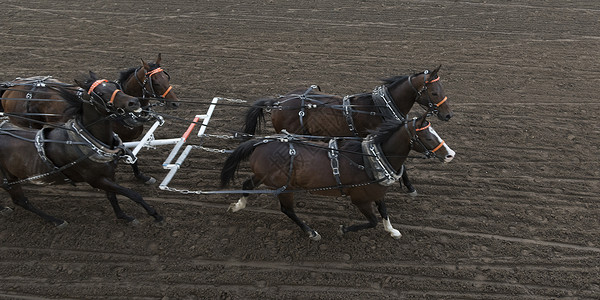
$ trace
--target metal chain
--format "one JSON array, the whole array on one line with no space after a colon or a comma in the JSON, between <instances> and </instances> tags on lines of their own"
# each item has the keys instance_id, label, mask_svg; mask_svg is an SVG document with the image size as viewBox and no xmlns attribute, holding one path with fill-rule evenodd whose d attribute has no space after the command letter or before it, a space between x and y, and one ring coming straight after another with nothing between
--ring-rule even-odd
<instances>
[{"instance_id":1,"label":"metal chain","mask_svg":"<svg viewBox=\"0 0 600 300\"><path fill-rule=\"evenodd\" d=\"M195 149L200 149L208 152L217 153L229 153L233 151L234 150L226 149L219 149L206 147L198 145L192 145L192 148Z\"/></svg>"}]
</instances>

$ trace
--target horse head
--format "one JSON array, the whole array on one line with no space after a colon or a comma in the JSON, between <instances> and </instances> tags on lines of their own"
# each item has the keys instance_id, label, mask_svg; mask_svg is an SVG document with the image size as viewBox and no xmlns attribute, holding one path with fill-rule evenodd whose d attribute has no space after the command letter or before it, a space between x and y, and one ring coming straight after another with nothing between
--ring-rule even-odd
<instances>
[{"instance_id":1,"label":"horse head","mask_svg":"<svg viewBox=\"0 0 600 300\"><path fill-rule=\"evenodd\" d=\"M170 85L170 76L164 69L160 67L161 57L160 52L154 64L148 64L141 58L142 66L140 69L139 75L136 73L137 78L141 85L143 90L143 96L149 95L150 96L165 102L166 107L171 108L179 108L178 98Z\"/></svg>"},{"instance_id":2,"label":"horse head","mask_svg":"<svg viewBox=\"0 0 600 300\"><path fill-rule=\"evenodd\" d=\"M438 73L441 67L441 65L432 71L425 71L417 77L422 81L421 88L417 89L413 84L413 89L417 90L418 96L417 102L430 113L436 114L439 119L443 121L447 121L454 115L448 103L446 95Z\"/></svg>"},{"instance_id":3,"label":"horse head","mask_svg":"<svg viewBox=\"0 0 600 300\"><path fill-rule=\"evenodd\" d=\"M83 89L83 98L99 112L104 115L109 115L113 114L120 117L134 117L139 115L142 111L141 105L138 98L126 94L118 88L118 84L104 79L99 79L95 73L89 70L89 77L82 80L75 79L76 84Z\"/></svg>"},{"instance_id":4,"label":"horse head","mask_svg":"<svg viewBox=\"0 0 600 300\"><path fill-rule=\"evenodd\" d=\"M432 127L430 122L426 120L427 113L422 116L406 122L405 126L409 132L415 132L411 136L411 144L414 150L424 154L427 158L436 157L443 162L449 162L455 157L455 153L440 137ZM410 130L409 127L413 127Z\"/></svg>"}]
</instances>

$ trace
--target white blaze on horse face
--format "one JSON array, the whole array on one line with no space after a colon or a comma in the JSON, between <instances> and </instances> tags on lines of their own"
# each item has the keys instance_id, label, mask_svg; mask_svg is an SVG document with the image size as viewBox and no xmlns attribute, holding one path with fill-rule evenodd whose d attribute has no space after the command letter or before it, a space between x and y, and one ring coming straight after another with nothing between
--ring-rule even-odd
<instances>
[{"instance_id":1,"label":"white blaze on horse face","mask_svg":"<svg viewBox=\"0 0 600 300\"><path fill-rule=\"evenodd\" d=\"M455 155L455 151L452 150L447 144L448 143L444 143L442 147L446 150L447 154L443 159L444 162L449 162L453 159ZM433 135L437 137L439 143L441 143L443 141L437 133L433 128L431 125L428 129Z\"/></svg>"},{"instance_id":2,"label":"white blaze on horse face","mask_svg":"<svg viewBox=\"0 0 600 300\"><path fill-rule=\"evenodd\" d=\"M397 239L401 238L402 235L401 234L398 230L394 229L389 220L389 217L388 219L384 219L383 222L384 229L385 231L390 233L390 234L393 238Z\"/></svg>"}]
</instances>

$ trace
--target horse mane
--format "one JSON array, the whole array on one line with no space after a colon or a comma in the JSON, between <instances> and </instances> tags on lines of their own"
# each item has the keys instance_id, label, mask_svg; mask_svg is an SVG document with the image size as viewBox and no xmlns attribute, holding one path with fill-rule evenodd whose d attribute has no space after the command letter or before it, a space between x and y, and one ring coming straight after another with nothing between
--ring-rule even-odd
<instances>
[{"instance_id":1,"label":"horse mane","mask_svg":"<svg viewBox=\"0 0 600 300\"><path fill-rule=\"evenodd\" d=\"M389 88L402 83L406 81L409 77L414 76L412 77L417 76L424 73L425 72L419 72L421 73L416 73L412 75L403 75L395 76L387 78L382 79L382 80L387 87Z\"/></svg>"},{"instance_id":2,"label":"horse mane","mask_svg":"<svg viewBox=\"0 0 600 300\"><path fill-rule=\"evenodd\" d=\"M405 124L405 122L402 122L393 120L381 124L380 126L373 130L369 130L369 133L376 135L373 142L376 144L380 144L389 139L391 135L395 133L399 128ZM362 142L355 140L342 140L342 146L344 150L349 152L356 153L362 153Z\"/></svg>"},{"instance_id":3,"label":"horse mane","mask_svg":"<svg viewBox=\"0 0 600 300\"><path fill-rule=\"evenodd\" d=\"M67 104L67 106L64 111L65 115L69 117L80 114L83 109L83 103L84 103L78 93L72 89L69 89L62 86L57 86L58 91ZM81 87L85 90L89 89L96 79L95 79L90 76L85 76L87 77L83 77L81 82L83 82Z\"/></svg>"},{"instance_id":4,"label":"horse mane","mask_svg":"<svg viewBox=\"0 0 600 300\"><path fill-rule=\"evenodd\" d=\"M380 144L387 140L402 126L407 122L402 122L394 120L393 120L381 124L381 125L374 130L370 130L369 133L375 135L374 142L376 144Z\"/></svg>"},{"instance_id":5,"label":"horse mane","mask_svg":"<svg viewBox=\"0 0 600 300\"><path fill-rule=\"evenodd\" d=\"M133 67L126 70L120 72L120 76L119 77L118 82L122 83L126 81L139 67ZM156 69L160 67L160 65L155 63L148 63L149 67L150 65L150 69L149 71Z\"/></svg>"}]
</instances>

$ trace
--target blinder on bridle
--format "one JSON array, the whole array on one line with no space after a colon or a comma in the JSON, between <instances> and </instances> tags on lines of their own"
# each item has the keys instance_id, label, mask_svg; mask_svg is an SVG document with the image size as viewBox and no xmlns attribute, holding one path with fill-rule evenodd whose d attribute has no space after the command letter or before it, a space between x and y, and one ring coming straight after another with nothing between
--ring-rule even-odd
<instances>
[{"instance_id":1,"label":"blinder on bridle","mask_svg":"<svg viewBox=\"0 0 600 300\"><path fill-rule=\"evenodd\" d=\"M141 82L136 73L141 69L141 67L135 70L134 76L143 89L143 94L142 98L146 98L148 94L150 97L159 99L159 101L163 102L167 94L172 90L171 84L162 95L158 95L155 90L153 83L152 76L158 73L162 72L166 75L168 80L170 81L170 75L166 71L159 67L150 71L147 71L144 76L145 78L143 82ZM150 90L145 86L149 83Z\"/></svg>"},{"instance_id":2,"label":"blinder on bridle","mask_svg":"<svg viewBox=\"0 0 600 300\"><path fill-rule=\"evenodd\" d=\"M437 157L436 152L446 143L442 140L437 146L432 149L428 149L423 142L419 139L418 132L420 131L427 130L431 125L431 123L427 121L427 125L420 128L417 128L416 124L417 118L413 118L412 122L414 130L414 136L408 128L408 122L405 122L405 128L411 137L410 144L412 150L414 143L419 143L422 148L425 149L424 155L426 159Z\"/></svg>"},{"instance_id":3,"label":"blinder on bridle","mask_svg":"<svg viewBox=\"0 0 600 300\"><path fill-rule=\"evenodd\" d=\"M407 79L410 85L417 94L417 103L423 107L427 112L427 116L434 114L438 115L438 107L448 100L446 96L440 102L436 103L433 102L429 94L427 85L436 82L440 80L440 77L438 76L427 81L427 77L430 73L429 69L423 72L424 82L423 87L419 90L416 89L412 83L412 75ZM424 104L418 101L423 95L424 92L427 96L427 104Z\"/></svg>"}]
</instances>

